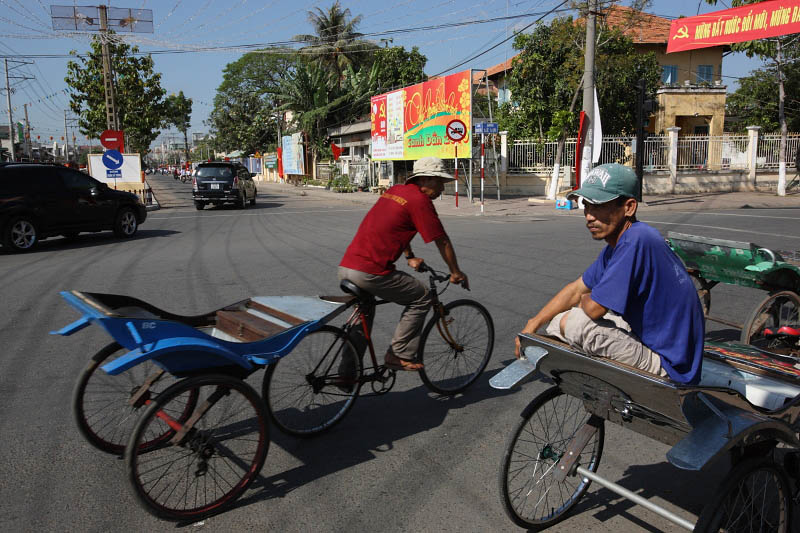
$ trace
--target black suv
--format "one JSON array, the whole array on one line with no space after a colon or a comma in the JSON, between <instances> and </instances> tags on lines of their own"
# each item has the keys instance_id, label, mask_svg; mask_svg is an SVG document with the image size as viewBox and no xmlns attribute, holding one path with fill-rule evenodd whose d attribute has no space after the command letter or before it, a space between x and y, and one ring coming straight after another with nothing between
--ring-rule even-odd
<instances>
[{"instance_id":1,"label":"black suv","mask_svg":"<svg viewBox=\"0 0 800 533\"><path fill-rule=\"evenodd\" d=\"M39 164L13 164L0 165L0 236L4 245L16 251L28 251L42 239L56 235L72 238L83 232L96 232L111 228L118 237L132 237L146 218L146 210L139 197L131 193L114 190L82 172L61 166Z\"/></svg>"},{"instance_id":2,"label":"black suv","mask_svg":"<svg viewBox=\"0 0 800 533\"><path fill-rule=\"evenodd\" d=\"M240 208L245 208L248 204L255 205L257 193L256 187L252 177L256 174L251 174L246 167L239 163L227 162L200 163L193 178L193 199L197 209L202 210L206 204L211 203L215 205L220 205L226 202L233 202Z\"/></svg>"}]
</instances>

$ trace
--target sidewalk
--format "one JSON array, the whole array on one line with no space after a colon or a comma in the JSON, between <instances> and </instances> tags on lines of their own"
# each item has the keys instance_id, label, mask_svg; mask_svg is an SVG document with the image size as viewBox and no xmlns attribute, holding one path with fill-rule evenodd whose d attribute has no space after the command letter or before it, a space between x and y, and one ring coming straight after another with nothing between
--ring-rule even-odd
<instances>
[{"instance_id":1,"label":"sidewalk","mask_svg":"<svg viewBox=\"0 0 800 533\"><path fill-rule=\"evenodd\" d=\"M749 209L800 209L800 194L795 193L780 198L773 193L751 192L735 192L731 193L704 193L684 195L645 195L643 204L639 204L639 214L654 211L687 211ZM483 216L541 216L547 214L555 214L566 215L578 213L578 211L555 210L555 202L541 197L515 197L499 199L485 197ZM374 204L378 198L377 194L368 192L336 193L323 188L295 186L289 184L269 183L258 183L260 192L279 191L284 194L304 195L315 198L327 198L333 201L341 201L370 206ZM471 205L465 196L459 196L459 207L455 208L455 197L451 195L444 195L433 202L439 214L449 216L481 216L481 209L478 197Z\"/></svg>"}]
</instances>

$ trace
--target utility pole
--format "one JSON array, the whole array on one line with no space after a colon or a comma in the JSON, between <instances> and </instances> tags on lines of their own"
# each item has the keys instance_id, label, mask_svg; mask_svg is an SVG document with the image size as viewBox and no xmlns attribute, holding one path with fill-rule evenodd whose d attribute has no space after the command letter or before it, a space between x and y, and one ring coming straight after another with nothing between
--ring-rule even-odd
<instances>
[{"instance_id":1,"label":"utility pole","mask_svg":"<svg viewBox=\"0 0 800 533\"><path fill-rule=\"evenodd\" d=\"M28 103L23 104L24 108L25 122L25 153L29 160L33 159L32 158L32 152L30 132L30 127L28 117L28 113L27 109Z\"/></svg>"},{"instance_id":2,"label":"utility pole","mask_svg":"<svg viewBox=\"0 0 800 533\"><path fill-rule=\"evenodd\" d=\"M34 79L33 77L25 76L9 76L9 60L4 57L6 88L5 88L7 99L6 98L9 123L9 138L11 150L10 149L11 162L16 161L16 157L14 149L14 140L13 129L14 129L11 102L11 97L12 89L10 84L10 80L13 79L22 81L27 80ZM17 63L17 67L30 64L33 62L21 61L17 60L11 60L12 63Z\"/></svg>"},{"instance_id":3,"label":"utility pole","mask_svg":"<svg viewBox=\"0 0 800 533\"><path fill-rule=\"evenodd\" d=\"M12 109L11 106L11 91L9 77L8 59L4 59L5 69L6 89L7 103L8 117L9 123L8 127L9 131L10 151L10 157L12 162L16 161L14 146Z\"/></svg>"},{"instance_id":4,"label":"utility pole","mask_svg":"<svg viewBox=\"0 0 800 533\"><path fill-rule=\"evenodd\" d=\"M118 119L115 104L114 83L108 44L108 35L107 6L101 4L98 8L100 17L100 35L103 63L103 73L105 92L106 111L107 119L107 129L112 130L118 130Z\"/></svg>"},{"instance_id":5,"label":"utility pole","mask_svg":"<svg viewBox=\"0 0 800 533\"><path fill-rule=\"evenodd\" d=\"M586 19L586 30L585 63L583 82L583 99L584 123L586 127L585 141L583 145L583 153L581 157L581 181L589 173L592 163L594 117L595 67L596 16L597 10L597 0L588 0L588 9Z\"/></svg>"},{"instance_id":6,"label":"utility pole","mask_svg":"<svg viewBox=\"0 0 800 533\"><path fill-rule=\"evenodd\" d=\"M67 122L67 109L64 112L64 129L65 137L64 135L65 143L65 151L64 155L65 163L68 163L69 159L69 140Z\"/></svg>"}]
</instances>

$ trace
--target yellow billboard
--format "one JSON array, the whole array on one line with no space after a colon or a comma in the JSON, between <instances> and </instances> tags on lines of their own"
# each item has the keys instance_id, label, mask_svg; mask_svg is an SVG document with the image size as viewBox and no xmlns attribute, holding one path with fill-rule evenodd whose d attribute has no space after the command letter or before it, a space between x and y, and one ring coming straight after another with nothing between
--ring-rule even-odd
<instances>
[{"instance_id":1,"label":"yellow billboard","mask_svg":"<svg viewBox=\"0 0 800 533\"><path fill-rule=\"evenodd\" d=\"M471 70L431 80L371 98L371 131L373 160L414 160L429 156L452 159L455 155L455 143L446 135L446 126L453 120L461 120L466 126L466 135L458 143L458 152L464 156L471 154Z\"/></svg>"}]
</instances>

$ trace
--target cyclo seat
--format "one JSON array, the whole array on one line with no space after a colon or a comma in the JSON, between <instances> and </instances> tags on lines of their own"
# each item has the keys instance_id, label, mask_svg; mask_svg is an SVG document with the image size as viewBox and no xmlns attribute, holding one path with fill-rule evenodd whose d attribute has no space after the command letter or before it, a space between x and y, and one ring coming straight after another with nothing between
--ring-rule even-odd
<instances>
[{"instance_id":1,"label":"cyclo seat","mask_svg":"<svg viewBox=\"0 0 800 533\"><path fill-rule=\"evenodd\" d=\"M363 304L375 304L375 298L373 295L357 286L356 284L349 280L343 279L340 283L340 287L344 292L354 296Z\"/></svg>"}]
</instances>

